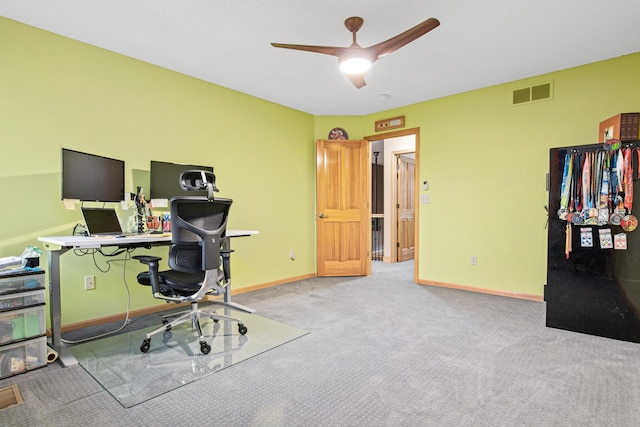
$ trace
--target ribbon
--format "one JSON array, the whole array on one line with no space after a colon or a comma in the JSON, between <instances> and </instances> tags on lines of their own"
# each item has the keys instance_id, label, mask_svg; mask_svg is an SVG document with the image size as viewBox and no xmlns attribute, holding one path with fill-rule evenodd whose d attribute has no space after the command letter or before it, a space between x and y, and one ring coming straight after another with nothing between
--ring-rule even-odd
<instances>
[{"instance_id":1,"label":"ribbon","mask_svg":"<svg viewBox=\"0 0 640 427\"><path fill-rule=\"evenodd\" d=\"M570 222L567 222L566 227L565 251L565 256L568 260L572 251L572 226Z\"/></svg>"},{"instance_id":2,"label":"ribbon","mask_svg":"<svg viewBox=\"0 0 640 427\"><path fill-rule=\"evenodd\" d=\"M606 208L610 199L609 194L609 157L608 153L604 153L602 167L602 176L600 189L600 193L599 208Z\"/></svg>"},{"instance_id":3,"label":"ribbon","mask_svg":"<svg viewBox=\"0 0 640 427\"><path fill-rule=\"evenodd\" d=\"M610 201L613 202L615 201L615 197L618 192L618 176L617 171L616 160L617 156L615 152L611 152L609 159L609 170L610 186L609 184Z\"/></svg>"},{"instance_id":4,"label":"ribbon","mask_svg":"<svg viewBox=\"0 0 640 427\"><path fill-rule=\"evenodd\" d=\"M584 165L584 153L578 155L577 159L577 163L575 168L575 173L576 189L575 191L576 195L575 208L577 212L581 212L583 206L582 189L582 182L581 178L583 163Z\"/></svg>"},{"instance_id":5,"label":"ribbon","mask_svg":"<svg viewBox=\"0 0 640 427\"><path fill-rule=\"evenodd\" d=\"M580 177L582 169L581 170L582 159L581 161L582 155L580 154L575 154L573 157L573 163L574 163L572 176L571 189L569 212L580 212L582 200L581 199L581 182Z\"/></svg>"},{"instance_id":6,"label":"ribbon","mask_svg":"<svg viewBox=\"0 0 640 427\"><path fill-rule=\"evenodd\" d=\"M585 160L583 165L582 174L582 197L585 209L589 209L591 206L590 192L591 172L591 153L585 153Z\"/></svg>"},{"instance_id":7,"label":"ribbon","mask_svg":"<svg viewBox=\"0 0 640 427\"><path fill-rule=\"evenodd\" d=\"M624 200L623 204L626 209L628 214L630 214L632 209L633 201L633 173L632 166L631 162L632 152L630 148L626 148L623 153L624 181Z\"/></svg>"},{"instance_id":8,"label":"ribbon","mask_svg":"<svg viewBox=\"0 0 640 427\"><path fill-rule=\"evenodd\" d=\"M561 187L561 198L560 203L561 209L566 210L569 202L569 193L571 185L572 170L573 164L573 156L567 153L565 156L563 175Z\"/></svg>"},{"instance_id":9,"label":"ribbon","mask_svg":"<svg viewBox=\"0 0 640 427\"><path fill-rule=\"evenodd\" d=\"M623 189L623 176L624 164L622 150L619 150L617 154L616 161L616 167L618 186L617 192L621 192Z\"/></svg>"}]
</instances>

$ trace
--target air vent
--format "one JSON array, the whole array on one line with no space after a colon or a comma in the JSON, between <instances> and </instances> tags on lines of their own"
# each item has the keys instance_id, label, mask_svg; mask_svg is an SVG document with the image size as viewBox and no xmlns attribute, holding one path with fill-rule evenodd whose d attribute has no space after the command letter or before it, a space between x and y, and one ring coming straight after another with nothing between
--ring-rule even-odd
<instances>
[{"instance_id":1,"label":"air vent","mask_svg":"<svg viewBox=\"0 0 640 427\"><path fill-rule=\"evenodd\" d=\"M523 103L530 102L531 98L531 92L530 88L524 88L526 89L521 89L513 91L513 104L519 104Z\"/></svg>"},{"instance_id":2,"label":"air vent","mask_svg":"<svg viewBox=\"0 0 640 427\"><path fill-rule=\"evenodd\" d=\"M550 98L551 94L551 86L550 82L545 84L539 85L531 87L531 97L532 101L540 100Z\"/></svg>"},{"instance_id":3,"label":"air vent","mask_svg":"<svg viewBox=\"0 0 640 427\"><path fill-rule=\"evenodd\" d=\"M515 105L544 100L552 98L552 86L551 82L546 83L525 88L519 89L513 91L512 104Z\"/></svg>"}]
</instances>

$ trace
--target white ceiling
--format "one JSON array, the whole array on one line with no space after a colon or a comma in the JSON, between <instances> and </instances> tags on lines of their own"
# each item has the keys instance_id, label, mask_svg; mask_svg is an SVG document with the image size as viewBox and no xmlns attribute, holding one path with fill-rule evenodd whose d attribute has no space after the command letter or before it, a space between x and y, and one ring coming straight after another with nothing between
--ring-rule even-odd
<instances>
[{"instance_id":1,"label":"white ceiling","mask_svg":"<svg viewBox=\"0 0 640 427\"><path fill-rule=\"evenodd\" d=\"M363 115L640 51L640 0L634 0L223 0L0 0L0 15L18 21L289 107L316 115ZM339 70L336 57L271 47L270 42L348 47L352 37L342 23L350 16L361 16L365 22L358 34L358 43L364 47L386 40L430 17L441 20L440 27L376 62L366 76L367 86L357 90ZM379 94L389 94L387 101L378 100Z\"/></svg>"}]
</instances>

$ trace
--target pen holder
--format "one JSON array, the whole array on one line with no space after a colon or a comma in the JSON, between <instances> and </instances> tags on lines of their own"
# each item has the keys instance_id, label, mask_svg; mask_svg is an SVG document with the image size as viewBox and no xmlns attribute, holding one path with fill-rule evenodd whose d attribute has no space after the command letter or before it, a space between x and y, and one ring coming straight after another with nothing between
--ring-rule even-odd
<instances>
[{"instance_id":1,"label":"pen holder","mask_svg":"<svg viewBox=\"0 0 640 427\"><path fill-rule=\"evenodd\" d=\"M170 232L171 230L171 222L168 218L164 218L162 222L162 231L165 232Z\"/></svg>"},{"instance_id":2,"label":"pen holder","mask_svg":"<svg viewBox=\"0 0 640 427\"><path fill-rule=\"evenodd\" d=\"M158 229L160 226L160 221L159 217L155 216L149 216L148 218L147 216L146 226L149 231L153 231Z\"/></svg>"}]
</instances>

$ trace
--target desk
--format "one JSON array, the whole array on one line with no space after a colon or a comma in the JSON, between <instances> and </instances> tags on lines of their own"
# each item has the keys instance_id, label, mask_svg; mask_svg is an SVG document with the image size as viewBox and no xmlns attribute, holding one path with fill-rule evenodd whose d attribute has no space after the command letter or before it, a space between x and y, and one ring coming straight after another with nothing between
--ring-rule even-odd
<instances>
[{"instance_id":1,"label":"desk","mask_svg":"<svg viewBox=\"0 0 640 427\"><path fill-rule=\"evenodd\" d=\"M156 246L166 246L171 244L171 236L160 234L143 234L134 236L118 237L95 237L73 236L51 236L39 237L38 241L43 242L48 254L49 296L49 306L51 322L51 346L56 350L63 365L68 366L77 364L76 360L66 348L61 340L61 300L60 277L60 256L72 249L99 249L103 247L115 246L129 248L150 248ZM252 230L226 230L226 237L223 243L224 248L230 248L230 238L251 236L260 232ZM231 291L230 286L225 289L224 299L225 305L230 305L240 310L251 313L256 311L230 301Z\"/></svg>"}]
</instances>

